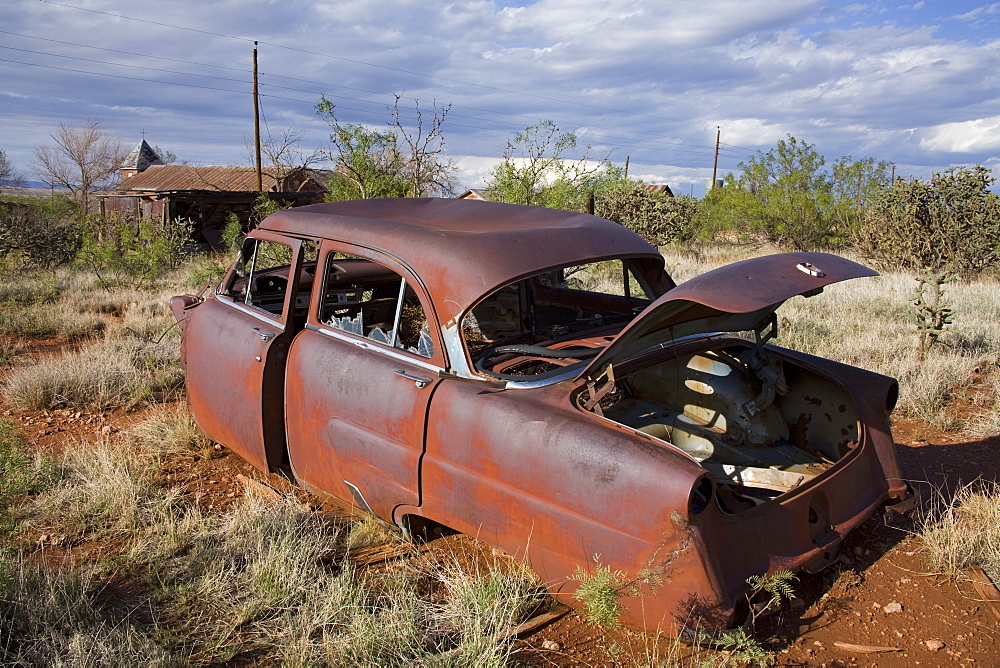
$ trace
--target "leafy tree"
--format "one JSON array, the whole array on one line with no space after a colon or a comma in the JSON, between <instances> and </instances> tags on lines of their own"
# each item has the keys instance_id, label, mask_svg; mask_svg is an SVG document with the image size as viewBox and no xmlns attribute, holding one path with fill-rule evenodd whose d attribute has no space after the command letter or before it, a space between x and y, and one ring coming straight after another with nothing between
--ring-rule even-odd
<instances>
[{"instance_id":1,"label":"leafy tree","mask_svg":"<svg viewBox=\"0 0 1000 668\"><path fill-rule=\"evenodd\" d=\"M329 139L335 150L326 154L335 164L335 174L329 182L330 191L327 196L328 201L338 201L350 199L388 197L405 197L410 189L410 183L404 173L405 159L397 145L396 135L392 131L382 132L371 130L360 124L343 124L334 116L335 105L324 97L316 106L316 112L327 121L333 131Z\"/></svg>"},{"instance_id":2,"label":"leafy tree","mask_svg":"<svg viewBox=\"0 0 1000 668\"><path fill-rule=\"evenodd\" d=\"M790 135L767 152L760 151L739 165L741 172L739 176L728 175L724 188L711 190L706 197L702 220L710 230L751 231L775 243L803 250L831 245L841 240L843 232L835 227L829 214L833 201L833 183L824 169L825 159L815 149L814 145L802 142Z\"/></svg>"},{"instance_id":3,"label":"leafy tree","mask_svg":"<svg viewBox=\"0 0 1000 668\"><path fill-rule=\"evenodd\" d=\"M833 206L832 214L839 229L855 232L858 228L864 215L889 184L892 165L885 161L878 161L870 157L857 161L850 156L844 156L835 162L832 168L832 183Z\"/></svg>"},{"instance_id":4,"label":"leafy tree","mask_svg":"<svg viewBox=\"0 0 1000 668\"><path fill-rule=\"evenodd\" d=\"M22 187L24 178L13 166L8 159L4 150L0 148L0 189L14 187Z\"/></svg>"},{"instance_id":5,"label":"leafy tree","mask_svg":"<svg viewBox=\"0 0 1000 668\"><path fill-rule=\"evenodd\" d=\"M121 139L109 135L99 128L99 121L90 118L84 128L74 128L61 123L59 132L51 136L55 146L36 146L34 152L37 162L35 171L39 178L50 185L68 188L84 214L88 211L91 191L107 188L117 181L119 170L129 152Z\"/></svg>"},{"instance_id":6,"label":"leafy tree","mask_svg":"<svg viewBox=\"0 0 1000 668\"><path fill-rule=\"evenodd\" d=\"M605 160L594 162L588 160L589 147L579 159L569 159L569 155L577 149L577 138L574 132L562 132L550 119L528 127L507 142L502 161L492 170L486 182L486 193L492 200L512 203L545 206L556 208L581 209L587 194L604 183L625 181L624 172L613 167Z\"/></svg>"},{"instance_id":7,"label":"leafy tree","mask_svg":"<svg viewBox=\"0 0 1000 668\"><path fill-rule=\"evenodd\" d=\"M443 157L444 143L442 128L450 106L438 110L436 103L430 121L425 124L425 115L417 102L415 110L415 126L408 128L401 116L399 104L402 96L396 95L393 106L389 108L392 130L382 132L370 129L362 125L341 123L335 116L335 105L323 96L316 107L317 114L324 118L333 130L329 140L335 149L325 155L335 163L336 174L330 181L329 201L348 199L378 197L406 197L447 196L453 194L456 184L454 164Z\"/></svg>"}]
</instances>

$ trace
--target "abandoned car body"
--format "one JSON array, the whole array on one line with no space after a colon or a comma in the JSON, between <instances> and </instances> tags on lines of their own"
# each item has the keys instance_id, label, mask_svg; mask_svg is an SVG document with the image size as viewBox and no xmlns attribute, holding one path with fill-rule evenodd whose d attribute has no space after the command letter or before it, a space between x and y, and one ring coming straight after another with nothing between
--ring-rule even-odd
<instances>
[{"instance_id":1,"label":"abandoned car body","mask_svg":"<svg viewBox=\"0 0 1000 668\"><path fill-rule=\"evenodd\" d=\"M640 594L626 599L622 621L655 630L698 621L723 626L731 622L752 575L783 569L816 571L836 560L844 536L884 506L907 507L912 496L900 475L887 419L898 394L894 379L771 345L778 306L795 295L815 295L827 284L876 273L844 258L820 253L789 253L739 261L675 286L655 249L623 226L585 214L469 200L386 199L305 206L273 214L248 236L231 271L208 297L178 296L170 303L183 330L182 351L192 412L202 430L264 471L283 470L309 490L351 503L407 530L436 523L464 532L527 561L554 593L567 598L579 584L568 577L599 562L643 581Z\"/></svg>"}]
</instances>

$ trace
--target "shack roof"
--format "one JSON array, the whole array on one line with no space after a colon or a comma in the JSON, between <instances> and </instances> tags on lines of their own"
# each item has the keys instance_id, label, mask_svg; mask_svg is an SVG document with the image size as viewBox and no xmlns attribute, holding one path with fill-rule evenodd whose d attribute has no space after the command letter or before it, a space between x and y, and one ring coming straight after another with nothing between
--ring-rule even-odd
<instances>
[{"instance_id":1,"label":"shack roof","mask_svg":"<svg viewBox=\"0 0 1000 668\"><path fill-rule=\"evenodd\" d=\"M656 260L662 268L663 259L654 248L635 233L614 222L586 214L554 209L463 199L397 198L347 201L304 206L276 212L261 222L260 229L350 242L383 252L408 265L425 284L443 323L460 314L478 298L508 282L554 267L622 256L646 256Z\"/></svg>"},{"instance_id":2,"label":"shack roof","mask_svg":"<svg viewBox=\"0 0 1000 668\"><path fill-rule=\"evenodd\" d=\"M256 181L256 171L254 167L234 166L154 165L139 173L123 180L118 189L129 192L149 192L153 193L189 191L256 192L257 188ZM275 191L286 188L286 184L265 171L262 176L262 184L265 191ZM321 173L305 170L288 168L284 181L288 181L293 175L299 175L316 180L318 186L323 178Z\"/></svg>"}]
</instances>

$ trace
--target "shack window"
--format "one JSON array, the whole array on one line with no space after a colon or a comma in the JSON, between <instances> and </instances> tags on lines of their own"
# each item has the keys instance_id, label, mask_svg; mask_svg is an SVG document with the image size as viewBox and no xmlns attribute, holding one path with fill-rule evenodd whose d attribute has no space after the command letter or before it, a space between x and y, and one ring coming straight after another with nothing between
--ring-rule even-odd
<instances>
[{"instance_id":1,"label":"shack window","mask_svg":"<svg viewBox=\"0 0 1000 668\"><path fill-rule=\"evenodd\" d=\"M434 349L425 312L415 291L398 273L371 260L338 252L327 255L323 300L320 307L319 318L324 325L428 358L433 357Z\"/></svg>"}]
</instances>

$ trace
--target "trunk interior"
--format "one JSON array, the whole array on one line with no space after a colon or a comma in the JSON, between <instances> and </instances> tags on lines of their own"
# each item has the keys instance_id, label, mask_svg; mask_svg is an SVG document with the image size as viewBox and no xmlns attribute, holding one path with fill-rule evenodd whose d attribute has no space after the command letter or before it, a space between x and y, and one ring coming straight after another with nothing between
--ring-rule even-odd
<instances>
[{"instance_id":1,"label":"trunk interior","mask_svg":"<svg viewBox=\"0 0 1000 668\"><path fill-rule=\"evenodd\" d=\"M696 459L718 481L718 498L724 511L738 513L782 495L823 473L859 444L859 417L854 403L846 389L780 355L778 351L750 342L714 342L667 355L661 353L658 360L624 364L614 374L613 388L596 401L588 397L602 395L604 387L582 395L581 407L674 445Z\"/></svg>"}]
</instances>

